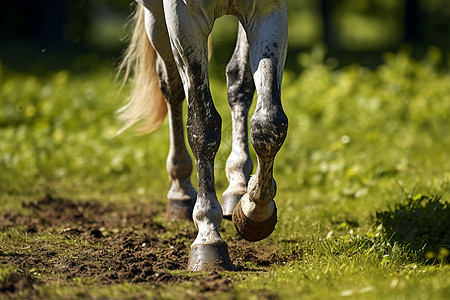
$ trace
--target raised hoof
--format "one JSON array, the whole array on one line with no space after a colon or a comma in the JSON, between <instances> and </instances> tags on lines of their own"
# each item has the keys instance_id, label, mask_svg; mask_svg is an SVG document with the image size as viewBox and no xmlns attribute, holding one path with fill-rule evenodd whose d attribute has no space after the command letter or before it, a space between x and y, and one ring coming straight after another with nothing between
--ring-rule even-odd
<instances>
[{"instance_id":1,"label":"raised hoof","mask_svg":"<svg viewBox=\"0 0 450 300\"><path fill-rule=\"evenodd\" d=\"M203 244L195 245L191 246L191 251L190 260L188 266L188 271L211 271L215 270L222 271L228 270L233 272L234 268L228 254L228 248L226 243L218 243L216 244Z\"/></svg>"},{"instance_id":2,"label":"raised hoof","mask_svg":"<svg viewBox=\"0 0 450 300\"><path fill-rule=\"evenodd\" d=\"M224 194L222 198L222 203L221 203L223 214L223 218L230 220L232 220L233 211L240 199L243 195L229 194Z\"/></svg>"},{"instance_id":3,"label":"raised hoof","mask_svg":"<svg viewBox=\"0 0 450 300\"><path fill-rule=\"evenodd\" d=\"M167 205L166 208L166 220L169 221L178 221L185 220L192 221L192 214L194 206L194 202L190 199L186 200L174 200L168 199Z\"/></svg>"},{"instance_id":4,"label":"raised hoof","mask_svg":"<svg viewBox=\"0 0 450 300\"><path fill-rule=\"evenodd\" d=\"M233 222L236 229L240 236L246 240L251 241L258 241L263 239L269 236L273 231L277 222L277 210L275 205L275 210L272 216L268 220L261 222L255 222L247 218L244 214L241 205L240 201L235 208L233 214Z\"/></svg>"}]
</instances>

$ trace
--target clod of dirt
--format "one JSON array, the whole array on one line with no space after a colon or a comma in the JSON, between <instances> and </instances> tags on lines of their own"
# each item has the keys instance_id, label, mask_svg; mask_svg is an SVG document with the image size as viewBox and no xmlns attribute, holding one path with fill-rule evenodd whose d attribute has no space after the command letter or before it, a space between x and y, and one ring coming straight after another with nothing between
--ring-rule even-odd
<instances>
[{"instance_id":1,"label":"clod of dirt","mask_svg":"<svg viewBox=\"0 0 450 300\"><path fill-rule=\"evenodd\" d=\"M90 234L92 237L97 238L102 238L104 237L101 231L97 229L95 229L91 231Z\"/></svg>"}]
</instances>

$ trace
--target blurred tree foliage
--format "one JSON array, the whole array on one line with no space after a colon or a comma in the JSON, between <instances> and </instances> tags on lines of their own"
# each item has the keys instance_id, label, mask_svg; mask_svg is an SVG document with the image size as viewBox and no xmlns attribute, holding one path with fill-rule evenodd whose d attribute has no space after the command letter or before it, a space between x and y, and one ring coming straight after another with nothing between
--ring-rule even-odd
<instances>
[{"instance_id":1,"label":"blurred tree foliage","mask_svg":"<svg viewBox=\"0 0 450 300\"><path fill-rule=\"evenodd\" d=\"M289 25L290 57L287 64L295 64L297 53L308 49L317 44L322 43L326 45L330 55L336 57L341 61L358 61L369 65L377 62L364 61L365 54L397 49L402 43L407 43L424 53L429 45L439 46L446 54L450 49L450 0L290 0L289 5ZM103 57L118 57L123 47L122 39L125 35L124 25L129 14L132 9L130 0L41 0L39 1L3 1L0 13L0 56L4 64L12 65L23 62L23 58L32 59L49 49L60 49L53 54L63 56L94 52ZM230 32L229 28L237 25L235 18L225 18L218 22L213 34L216 47L215 57L220 65L226 63L232 51L220 51L233 48L235 41L235 31Z\"/></svg>"}]
</instances>

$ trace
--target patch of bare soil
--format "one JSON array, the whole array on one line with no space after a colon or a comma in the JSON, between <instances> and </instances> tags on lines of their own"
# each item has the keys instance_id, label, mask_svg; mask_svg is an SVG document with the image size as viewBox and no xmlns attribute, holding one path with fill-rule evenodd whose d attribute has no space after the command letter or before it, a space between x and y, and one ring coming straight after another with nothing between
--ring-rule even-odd
<instances>
[{"instance_id":1,"label":"patch of bare soil","mask_svg":"<svg viewBox=\"0 0 450 300\"><path fill-rule=\"evenodd\" d=\"M172 224L160 224L154 219L158 212L148 207L121 207L111 204L104 205L99 201L87 202L56 198L49 195L35 202L22 204L28 213L7 213L0 216L0 230L5 232L15 228L30 237L35 237L30 245L23 247L12 245L0 248L0 264L13 266L19 271L11 275L9 279L0 283L0 293L13 295L27 289L34 289L37 285L54 280L70 280L74 278L88 279L99 284L116 284L124 282L156 285L193 281L198 285L199 293L211 293L230 290L233 286L232 279L214 272L204 277L176 274L172 270L185 270L188 263L190 243L194 240L196 233L193 225L180 230L180 226ZM263 267L275 264L283 264L300 257L300 253L282 254L276 247L246 242L237 235L228 241L230 256L237 271L264 271ZM256 269L247 268L250 262ZM39 281L33 274L40 273Z\"/></svg>"}]
</instances>

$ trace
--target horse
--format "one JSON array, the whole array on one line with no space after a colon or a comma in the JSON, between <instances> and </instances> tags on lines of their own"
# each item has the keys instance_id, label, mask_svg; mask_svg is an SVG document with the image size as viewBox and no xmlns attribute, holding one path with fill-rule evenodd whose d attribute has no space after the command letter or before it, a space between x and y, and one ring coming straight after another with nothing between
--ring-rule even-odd
<instances>
[{"instance_id":1,"label":"horse","mask_svg":"<svg viewBox=\"0 0 450 300\"><path fill-rule=\"evenodd\" d=\"M226 243L219 234L219 226L223 218L232 219L237 232L246 240L259 241L270 235L277 222L277 210L274 200L276 193L276 183L273 177L274 160L287 135L288 119L282 108L281 95L281 83L287 51L287 0L137 0L135 11L132 18L134 25L129 46L125 52L120 67L127 77L134 73L133 89L127 102L118 112L119 119L124 122L122 131L139 122L142 133L148 133L159 127L168 113L170 136L170 146L166 166L171 184L167 197L166 219L171 220L192 219L199 231L191 246L188 270L194 271L211 270L233 270ZM227 97L232 119L232 150L227 160L225 170L229 185L222 195L222 205L216 195L214 176L214 161L221 139L221 117L215 108L210 92L208 72L209 64L209 51L208 42L215 20L223 15L234 15L239 21L236 46L231 58L225 69L227 82ZM198 191L191 185L192 162L184 141L182 113L182 103L186 97L188 113L186 124L188 139L197 167ZM257 167L254 175L250 177L253 167L248 146L248 112L256 89L257 96L256 108L250 120L250 131L251 141L257 157Z\"/></svg>"}]
</instances>

